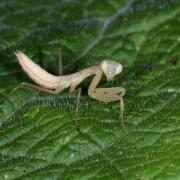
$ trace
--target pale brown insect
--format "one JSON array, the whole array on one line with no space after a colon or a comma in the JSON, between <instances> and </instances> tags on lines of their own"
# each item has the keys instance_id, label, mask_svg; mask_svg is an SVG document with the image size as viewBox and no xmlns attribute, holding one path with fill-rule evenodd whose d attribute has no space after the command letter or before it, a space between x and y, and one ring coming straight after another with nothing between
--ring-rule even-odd
<instances>
[{"instance_id":1,"label":"pale brown insect","mask_svg":"<svg viewBox=\"0 0 180 180\"><path fill-rule=\"evenodd\" d=\"M37 85L32 84L24 82L19 86L24 86L36 89L47 92L53 94L57 94L64 90L64 89L69 87L69 91L71 94L77 91L79 91L78 96L78 101L76 110L76 114L77 114L79 103L79 99L81 91L81 89L76 87L83 81L83 80L89 76L94 75L96 75L95 76L90 84L88 88L88 95L92 98L106 103L114 101L120 101L120 107L121 117L123 117L124 106L123 97L126 92L125 88L121 87L101 88L96 88L102 77L103 72L104 73L108 81L112 80L117 74L121 73L123 68L121 64L112 60L104 60L99 64L69 75L62 75L62 66L60 68L60 75L58 76L53 75L49 73L43 69L35 63L23 53L19 51L18 50L15 54L18 60L18 61L23 69L27 74ZM62 65L61 56L60 52L59 54L59 61L61 65Z\"/></svg>"}]
</instances>

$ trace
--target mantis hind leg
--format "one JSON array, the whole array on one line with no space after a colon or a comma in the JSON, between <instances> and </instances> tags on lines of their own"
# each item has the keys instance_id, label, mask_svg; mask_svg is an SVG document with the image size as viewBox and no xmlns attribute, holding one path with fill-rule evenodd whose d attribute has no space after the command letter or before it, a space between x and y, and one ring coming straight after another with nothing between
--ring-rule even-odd
<instances>
[{"instance_id":1,"label":"mantis hind leg","mask_svg":"<svg viewBox=\"0 0 180 180\"><path fill-rule=\"evenodd\" d=\"M57 48L58 61L59 75L63 75L63 68L62 55L62 51L60 47L58 50Z\"/></svg>"},{"instance_id":2,"label":"mantis hind leg","mask_svg":"<svg viewBox=\"0 0 180 180\"><path fill-rule=\"evenodd\" d=\"M47 92L51 94L57 94L63 90L59 87L58 87L54 90L53 90L46 88L40 86L25 82L23 82L19 85L18 85L16 89L20 87L32 88L40 91Z\"/></svg>"}]
</instances>

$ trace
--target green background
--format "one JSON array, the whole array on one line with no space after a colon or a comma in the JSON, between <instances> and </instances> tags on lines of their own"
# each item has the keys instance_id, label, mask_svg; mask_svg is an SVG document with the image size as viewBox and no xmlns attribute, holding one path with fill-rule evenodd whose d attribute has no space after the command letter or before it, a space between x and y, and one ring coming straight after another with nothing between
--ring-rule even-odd
<instances>
[{"instance_id":1,"label":"green background","mask_svg":"<svg viewBox=\"0 0 180 180\"><path fill-rule=\"evenodd\" d=\"M180 0L115 0L111 1L105 0L58 0L23 0L1 0L0 5L0 179L112 179L135 179L139 180L158 179L180 179L180 63ZM75 116L76 98L69 95L67 90L57 95L52 95L31 89L21 88L15 89L22 81L31 82L19 65L13 53L17 49L24 52L42 67L53 74L58 74L56 49L62 48L63 54L63 74L69 74L99 63L104 59L113 59L121 63L124 68L122 73L109 83L104 77L98 87L110 87L123 86L128 91L124 97L125 105L124 120L127 132L118 120L119 112L119 101L107 105L89 98L87 94L87 88L92 78L90 77L81 84L83 90L80 102L80 107L78 117Z\"/></svg>"}]
</instances>

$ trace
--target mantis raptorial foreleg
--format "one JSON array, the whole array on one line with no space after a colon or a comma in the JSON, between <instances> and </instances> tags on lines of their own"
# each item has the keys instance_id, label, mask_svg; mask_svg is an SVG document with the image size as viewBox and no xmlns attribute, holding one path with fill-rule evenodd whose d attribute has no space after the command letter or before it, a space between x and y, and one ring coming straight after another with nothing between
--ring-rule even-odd
<instances>
[{"instance_id":1,"label":"mantis raptorial foreleg","mask_svg":"<svg viewBox=\"0 0 180 180\"><path fill-rule=\"evenodd\" d=\"M124 108L123 97L126 91L125 90L123 87L114 87L112 88L99 88L95 89L93 93L90 95L94 98L100 101L102 101L106 103L113 101L121 100L120 101L121 115L123 114Z\"/></svg>"},{"instance_id":2,"label":"mantis raptorial foreleg","mask_svg":"<svg viewBox=\"0 0 180 180\"><path fill-rule=\"evenodd\" d=\"M95 91L96 93L111 94L119 95L124 96L124 95L126 92L125 88L121 87L112 87L110 88L96 88Z\"/></svg>"},{"instance_id":3,"label":"mantis raptorial foreleg","mask_svg":"<svg viewBox=\"0 0 180 180\"><path fill-rule=\"evenodd\" d=\"M111 88L99 88L95 89L93 95L92 93L92 97L98 100L102 101L106 103L113 101L121 100L120 101L120 117L122 120L122 124L124 127L126 131L126 128L123 121L124 104L123 97L126 92L125 88L121 87L113 87Z\"/></svg>"},{"instance_id":4,"label":"mantis raptorial foreleg","mask_svg":"<svg viewBox=\"0 0 180 180\"><path fill-rule=\"evenodd\" d=\"M95 99L106 103L114 101L120 101L120 115L121 119L123 119L123 115L124 107L123 97L126 92L125 88L121 87L104 88L96 88L101 78L102 74L101 72L100 72L96 74L96 75L92 81L88 89L88 93L91 97ZM125 128L123 121L122 123Z\"/></svg>"},{"instance_id":5,"label":"mantis raptorial foreleg","mask_svg":"<svg viewBox=\"0 0 180 180\"><path fill-rule=\"evenodd\" d=\"M120 105L121 111L120 109L121 115L121 116L123 115L124 105L123 101L123 97L126 92L125 88L121 87L104 88L96 88L98 84L101 79L102 75L102 72L98 72L92 81L88 89L88 93L91 97L100 101L102 101L106 103L114 101L116 101L120 100Z\"/></svg>"},{"instance_id":6,"label":"mantis raptorial foreleg","mask_svg":"<svg viewBox=\"0 0 180 180\"><path fill-rule=\"evenodd\" d=\"M110 88L99 88L95 89L95 94L96 94L95 96L100 100L107 103L108 102L120 100L120 107L121 117L123 117L124 106L123 97L126 92L125 88L121 87L114 87Z\"/></svg>"}]
</instances>

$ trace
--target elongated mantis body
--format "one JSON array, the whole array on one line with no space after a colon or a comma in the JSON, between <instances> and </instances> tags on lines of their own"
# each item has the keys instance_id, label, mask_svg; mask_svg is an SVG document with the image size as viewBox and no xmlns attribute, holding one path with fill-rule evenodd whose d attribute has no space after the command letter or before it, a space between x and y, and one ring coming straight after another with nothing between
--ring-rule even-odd
<instances>
[{"instance_id":1,"label":"elongated mantis body","mask_svg":"<svg viewBox=\"0 0 180 180\"><path fill-rule=\"evenodd\" d=\"M69 91L71 94L77 91L77 89L79 90L79 95L80 97L80 90L81 89L77 88L79 84L86 78L90 76L94 75L94 77L88 88L88 95L92 98L106 103L114 101L120 101L120 107L121 117L123 117L124 106L123 97L126 92L125 88L121 87L101 88L97 88L97 86L101 79L104 73L108 81L113 79L117 74L121 73L122 69L122 65L120 63L110 60L104 60L99 64L69 75L62 75L56 76L49 73L43 69L38 65L35 63L23 53L19 51L18 50L15 54L18 60L18 61L22 68L27 74L37 85L35 85L28 83L21 83L21 86L24 86L36 89L47 92L53 94L57 94L64 90L64 89L69 88ZM76 108L76 114L77 112L78 108L77 110ZM79 102L79 98L78 99L78 104Z\"/></svg>"}]
</instances>

